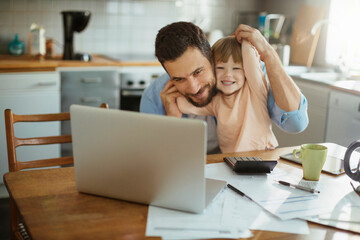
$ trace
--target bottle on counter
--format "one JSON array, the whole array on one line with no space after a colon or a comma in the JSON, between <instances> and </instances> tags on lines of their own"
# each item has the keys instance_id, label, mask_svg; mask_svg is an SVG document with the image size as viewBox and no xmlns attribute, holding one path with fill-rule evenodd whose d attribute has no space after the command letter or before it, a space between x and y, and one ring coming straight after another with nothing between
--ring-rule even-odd
<instances>
[{"instance_id":1,"label":"bottle on counter","mask_svg":"<svg viewBox=\"0 0 360 240\"><path fill-rule=\"evenodd\" d=\"M41 56L45 56L46 52L46 44L45 31L44 27L41 26L35 23L33 23L32 25L31 23L29 38L29 51L30 55Z\"/></svg>"},{"instance_id":2,"label":"bottle on counter","mask_svg":"<svg viewBox=\"0 0 360 240\"><path fill-rule=\"evenodd\" d=\"M23 42L18 40L18 34L15 34L14 39L14 40L9 43L8 46L8 50L11 55L19 56L23 54L24 52L24 44Z\"/></svg>"}]
</instances>

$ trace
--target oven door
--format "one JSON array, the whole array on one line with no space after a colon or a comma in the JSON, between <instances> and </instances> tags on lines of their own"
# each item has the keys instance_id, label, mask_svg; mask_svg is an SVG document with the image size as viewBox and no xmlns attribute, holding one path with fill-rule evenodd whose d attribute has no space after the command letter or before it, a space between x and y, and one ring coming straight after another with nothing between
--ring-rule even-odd
<instances>
[{"instance_id":1,"label":"oven door","mask_svg":"<svg viewBox=\"0 0 360 240\"><path fill-rule=\"evenodd\" d=\"M139 112L140 108L140 103L141 97L144 91L144 89L123 89L122 91L121 89L120 108L120 109L124 110L133 111Z\"/></svg>"}]
</instances>

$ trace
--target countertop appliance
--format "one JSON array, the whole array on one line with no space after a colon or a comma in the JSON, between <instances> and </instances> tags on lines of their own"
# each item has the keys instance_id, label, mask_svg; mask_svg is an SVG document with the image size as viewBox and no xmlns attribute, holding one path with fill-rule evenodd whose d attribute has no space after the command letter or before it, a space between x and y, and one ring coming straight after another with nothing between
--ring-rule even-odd
<instances>
[{"instance_id":1,"label":"countertop appliance","mask_svg":"<svg viewBox=\"0 0 360 240\"><path fill-rule=\"evenodd\" d=\"M83 31L86 27L90 19L91 13L88 11L63 11L61 13L63 17L64 37L64 47L63 60L76 60L89 61L90 59L89 55L87 54L74 54L73 40L74 36L74 32L79 32Z\"/></svg>"}]
</instances>

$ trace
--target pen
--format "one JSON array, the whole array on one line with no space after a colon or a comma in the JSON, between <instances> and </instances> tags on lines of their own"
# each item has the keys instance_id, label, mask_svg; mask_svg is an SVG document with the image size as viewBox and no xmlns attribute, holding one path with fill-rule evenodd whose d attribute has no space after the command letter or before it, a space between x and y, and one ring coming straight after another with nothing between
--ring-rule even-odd
<instances>
[{"instance_id":1,"label":"pen","mask_svg":"<svg viewBox=\"0 0 360 240\"><path fill-rule=\"evenodd\" d=\"M226 184L228 185L226 186L235 192L239 194L243 197L245 197L252 201L254 200L247 195L241 191L230 184Z\"/></svg>"},{"instance_id":2,"label":"pen","mask_svg":"<svg viewBox=\"0 0 360 240\"><path fill-rule=\"evenodd\" d=\"M298 189L306 191L313 193L320 193L320 191L306 187L298 185L293 184L283 181L279 180L279 181L274 180L277 182L282 185L287 186Z\"/></svg>"}]
</instances>

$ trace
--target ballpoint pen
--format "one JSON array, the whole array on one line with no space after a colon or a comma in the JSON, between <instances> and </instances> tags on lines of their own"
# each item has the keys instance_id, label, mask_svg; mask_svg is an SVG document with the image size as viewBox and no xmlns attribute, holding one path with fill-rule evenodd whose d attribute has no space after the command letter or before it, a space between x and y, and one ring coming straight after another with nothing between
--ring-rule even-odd
<instances>
[{"instance_id":1,"label":"ballpoint pen","mask_svg":"<svg viewBox=\"0 0 360 240\"><path fill-rule=\"evenodd\" d=\"M310 188L306 187L300 185L292 184L291 183L279 180L274 180L277 182L282 185L287 186L298 189L305 191L307 191L313 193L320 193L320 191Z\"/></svg>"},{"instance_id":2,"label":"ballpoint pen","mask_svg":"<svg viewBox=\"0 0 360 240\"><path fill-rule=\"evenodd\" d=\"M228 185L226 186L235 192L239 194L243 197L245 197L252 201L254 200L247 195L241 191L230 184L226 184Z\"/></svg>"}]
</instances>

